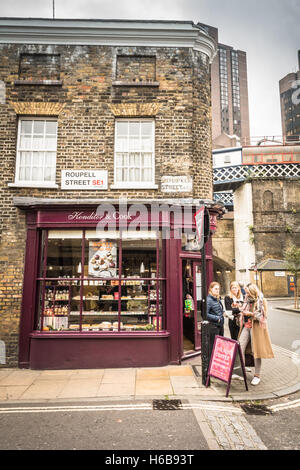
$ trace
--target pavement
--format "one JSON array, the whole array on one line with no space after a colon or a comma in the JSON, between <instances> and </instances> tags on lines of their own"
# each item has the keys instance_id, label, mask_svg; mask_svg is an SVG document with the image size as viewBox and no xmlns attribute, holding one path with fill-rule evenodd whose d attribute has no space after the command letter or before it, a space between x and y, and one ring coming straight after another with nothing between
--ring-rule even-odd
<instances>
[{"instance_id":1,"label":"pavement","mask_svg":"<svg viewBox=\"0 0 300 470\"><path fill-rule=\"evenodd\" d=\"M201 355L185 361L180 365L150 368L98 369L54 370L39 370L4 368L0 368L0 402L5 403L11 402L51 401L87 399L106 399L110 398L119 399L140 399L154 397L160 399L200 398L204 401L220 401L230 402L253 401L278 398L296 392L300 390L300 354L291 352L273 344L275 358L270 360L263 360L261 382L257 387L250 384L253 377L253 372L247 372L248 386L248 392L246 391L244 381L232 380L228 399L226 393L227 384L212 378L210 387L202 386L201 367Z\"/></svg>"},{"instance_id":2,"label":"pavement","mask_svg":"<svg viewBox=\"0 0 300 470\"><path fill-rule=\"evenodd\" d=\"M185 399L196 398L204 401L231 402L258 401L279 398L300 391L300 350L294 352L272 344L275 358L262 360L261 383L255 387L250 384L254 374L254 367L247 374L248 391L246 391L244 381L235 379L231 381L229 396L226 398L227 384L213 378L210 381L210 387L206 388L202 383L201 355L183 361L181 365L173 365L151 368L93 369L59 370L37 370L0 367L0 403L15 403L41 401L58 401L90 399L148 399L152 398L163 399ZM230 337L228 329L226 324L225 329L225 336Z\"/></svg>"},{"instance_id":3,"label":"pavement","mask_svg":"<svg viewBox=\"0 0 300 470\"><path fill-rule=\"evenodd\" d=\"M297 308L296 310L294 303L294 299L290 297L276 297L274 298L267 298L268 301L280 301L282 300L291 302L291 304L283 306L280 305L276 306L276 309L287 311L300 314L300 308Z\"/></svg>"}]
</instances>

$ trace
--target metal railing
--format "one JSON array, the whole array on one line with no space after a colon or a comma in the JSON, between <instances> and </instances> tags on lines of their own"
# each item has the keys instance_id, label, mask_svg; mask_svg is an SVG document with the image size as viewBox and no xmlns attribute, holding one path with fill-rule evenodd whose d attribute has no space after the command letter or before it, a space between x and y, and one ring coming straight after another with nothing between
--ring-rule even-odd
<instances>
[{"instance_id":1,"label":"metal railing","mask_svg":"<svg viewBox=\"0 0 300 470\"><path fill-rule=\"evenodd\" d=\"M241 182L255 178L300 178L300 165L294 164L279 164L273 163L271 164L241 165L228 167L216 168L214 170L214 185L237 182Z\"/></svg>"}]
</instances>

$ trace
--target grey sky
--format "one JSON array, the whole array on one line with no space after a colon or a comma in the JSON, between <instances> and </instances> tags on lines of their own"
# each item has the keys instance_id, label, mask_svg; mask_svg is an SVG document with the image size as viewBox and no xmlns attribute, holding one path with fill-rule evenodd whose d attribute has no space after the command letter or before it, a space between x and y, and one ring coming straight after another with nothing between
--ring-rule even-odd
<instances>
[{"instance_id":1,"label":"grey sky","mask_svg":"<svg viewBox=\"0 0 300 470\"><path fill-rule=\"evenodd\" d=\"M297 51L300 47L300 0L252 0L248 1L234 0L98 0L55 0L55 10L57 18L140 19L187 20L205 23L219 28L219 42L247 52L250 119L250 130L252 136L270 135L281 135L281 127L279 93L279 80L288 73L297 71ZM0 4L0 17L52 17L52 0L11 0Z\"/></svg>"}]
</instances>

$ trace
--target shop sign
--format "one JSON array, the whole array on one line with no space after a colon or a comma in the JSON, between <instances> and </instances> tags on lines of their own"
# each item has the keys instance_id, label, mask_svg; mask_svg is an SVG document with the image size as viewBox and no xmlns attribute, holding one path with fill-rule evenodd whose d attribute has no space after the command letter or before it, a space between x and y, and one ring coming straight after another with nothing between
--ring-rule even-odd
<instances>
[{"instance_id":1,"label":"shop sign","mask_svg":"<svg viewBox=\"0 0 300 470\"><path fill-rule=\"evenodd\" d=\"M202 248L204 241L204 220L205 206L201 206L199 210L196 213L194 217L195 219L196 228L199 242L200 248Z\"/></svg>"},{"instance_id":2,"label":"shop sign","mask_svg":"<svg viewBox=\"0 0 300 470\"><path fill-rule=\"evenodd\" d=\"M277 277L285 277L285 272L283 271L279 272L281 271L275 271L274 273L276 278Z\"/></svg>"},{"instance_id":3,"label":"shop sign","mask_svg":"<svg viewBox=\"0 0 300 470\"><path fill-rule=\"evenodd\" d=\"M231 339L216 335L215 339L207 376L206 387L209 385L210 377L216 378L228 384L226 395L228 397L235 361L238 353L239 353L240 362L242 366L246 390L248 390L245 368L240 346L238 342Z\"/></svg>"},{"instance_id":4,"label":"shop sign","mask_svg":"<svg viewBox=\"0 0 300 470\"><path fill-rule=\"evenodd\" d=\"M162 192L173 193L184 193L191 192L193 188L193 181L191 176L162 176L161 181L161 190Z\"/></svg>"},{"instance_id":5,"label":"shop sign","mask_svg":"<svg viewBox=\"0 0 300 470\"><path fill-rule=\"evenodd\" d=\"M70 190L106 190L108 187L108 179L106 170L61 170L61 189Z\"/></svg>"}]
</instances>

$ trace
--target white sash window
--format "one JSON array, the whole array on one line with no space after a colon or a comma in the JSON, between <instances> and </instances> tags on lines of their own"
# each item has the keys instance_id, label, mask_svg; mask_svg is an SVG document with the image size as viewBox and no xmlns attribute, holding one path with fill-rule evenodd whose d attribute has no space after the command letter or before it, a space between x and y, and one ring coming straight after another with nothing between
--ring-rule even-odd
<instances>
[{"instance_id":1,"label":"white sash window","mask_svg":"<svg viewBox=\"0 0 300 470\"><path fill-rule=\"evenodd\" d=\"M55 185L56 169L57 133L57 120L49 118L45 119L37 118L23 118L19 119L18 134L15 184L33 186L48 186Z\"/></svg>"},{"instance_id":2,"label":"white sash window","mask_svg":"<svg viewBox=\"0 0 300 470\"><path fill-rule=\"evenodd\" d=\"M139 120L131 119L117 119L115 126L115 183L113 187L124 188L155 188L155 179L154 124L154 119L148 119Z\"/></svg>"}]
</instances>

